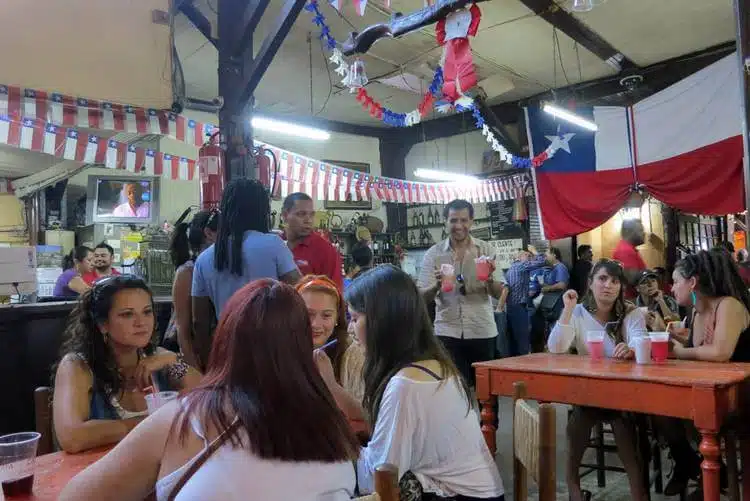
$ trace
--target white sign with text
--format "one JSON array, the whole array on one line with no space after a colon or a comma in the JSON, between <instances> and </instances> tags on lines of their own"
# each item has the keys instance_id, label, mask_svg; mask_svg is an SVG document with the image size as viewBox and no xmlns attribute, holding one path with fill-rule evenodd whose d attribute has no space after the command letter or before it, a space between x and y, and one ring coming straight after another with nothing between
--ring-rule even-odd
<instances>
[{"instance_id":1,"label":"white sign with text","mask_svg":"<svg viewBox=\"0 0 750 501\"><path fill-rule=\"evenodd\" d=\"M523 239L519 238L517 239L512 239L489 241L487 242L493 250L496 267L501 269L505 269L509 268L516 257L519 251L523 246Z\"/></svg>"}]
</instances>

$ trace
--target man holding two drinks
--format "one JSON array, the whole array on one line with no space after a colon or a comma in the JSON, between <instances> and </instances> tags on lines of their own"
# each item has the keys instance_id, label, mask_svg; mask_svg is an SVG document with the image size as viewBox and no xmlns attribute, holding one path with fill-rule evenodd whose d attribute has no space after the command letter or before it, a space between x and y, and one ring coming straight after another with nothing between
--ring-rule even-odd
<instances>
[{"instance_id":1,"label":"man holding two drinks","mask_svg":"<svg viewBox=\"0 0 750 501\"><path fill-rule=\"evenodd\" d=\"M507 293L502 271L496 268L492 257L492 249L488 243L472 237L470 233L474 218L474 208L468 201L458 199L446 204L443 212L449 237L433 246L426 252L419 277L418 284L427 302L434 301L436 306L435 333L449 352L461 373L470 384L474 384L474 372L471 365L475 362L494 359L495 353L495 339L498 334L495 322L491 297L499 298Z\"/></svg>"}]
</instances>

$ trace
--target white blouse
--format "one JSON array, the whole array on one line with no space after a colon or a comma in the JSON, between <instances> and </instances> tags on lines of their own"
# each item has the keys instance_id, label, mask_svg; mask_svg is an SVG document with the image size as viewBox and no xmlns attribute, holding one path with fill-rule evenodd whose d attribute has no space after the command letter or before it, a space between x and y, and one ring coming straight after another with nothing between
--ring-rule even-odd
<instances>
[{"instance_id":1,"label":"white blouse","mask_svg":"<svg viewBox=\"0 0 750 501\"><path fill-rule=\"evenodd\" d=\"M397 466L400 477L410 470L416 477L425 491L446 497L460 495L483 498L500 496L504 492L500 474L481 433L478 416L474 408L470 409L457 378L453 377L442 381L416 381L396 374L388 383L381 402L373 436L367 447L362 449L358 463L358 478L360 491L373 492L373 473L378 464L389 463Z\"/></svg>"},{"instance_id":2,"label":"white blouse","mask_svg":"<svg viewBox=\"0 0 750 501\"><path fill-rule=\"evenodd\" d=\"M248 449L224 443L190 478L176 497L178 501L349 501L354 494L356 478L352 462L346 461L332 463L312 462L295 462L260 458ZM166 501L178 482L200 453L180 468L158 480L155 487L157 501ZM194 433L204 440L206 448L209 444L197 419L191 418L190 422ZM247 444L247 435L242 438Z\"/></svg>"},{"instance_id":3,"label":"white blouse","mask_svg":"<svg viewBox=\"0 0 750 501\"><path fill-rule=\"evenodd\" d=\"M548 339L548 348L551 353L567 353L573 345L579 355L588 354L585 336L587 331L600 331L605 330L605 326L592 316L582 305L578 303L573 311L569 324L563 324L559 320L552 330ZM624 343L629 343L632 338L645 335L647 331L645 316L640 308L636 308L624 317L623 324ZM604 352L606 357L612 357L616 344L610 336L604 335Z\"/></svg>"}]
</instances>

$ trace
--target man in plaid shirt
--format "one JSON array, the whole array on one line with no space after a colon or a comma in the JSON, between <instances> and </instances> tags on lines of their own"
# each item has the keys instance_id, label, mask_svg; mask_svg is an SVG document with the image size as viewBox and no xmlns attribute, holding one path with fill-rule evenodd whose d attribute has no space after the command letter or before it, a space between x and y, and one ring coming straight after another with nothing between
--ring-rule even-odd
<instances>
[{"instance_id":1,"label":"man in plaid shirt","mask_svg":"<svg viewBox=\"0 0 750 501\"><path fill-rule=\"evenodd\" d=\"M529 292L529 276L531 271L545 265L545 256L538 254L533 246L529 245L528 251L520 250L517 258L506 272L505 278L509 288L506 303L497 309L501 312L504 305L507 314L509 337L509 356L527 355L530 351L530 320L528 308Z\"/></svg>"}]
</instances>

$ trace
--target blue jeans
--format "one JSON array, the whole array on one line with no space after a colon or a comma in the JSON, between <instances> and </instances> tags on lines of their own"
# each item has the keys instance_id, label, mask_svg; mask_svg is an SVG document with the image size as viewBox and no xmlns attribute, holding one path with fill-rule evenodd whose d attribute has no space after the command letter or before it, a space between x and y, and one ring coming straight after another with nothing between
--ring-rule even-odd
<instances>
[{"instance_id":1,"label":"blue jeans","mask_svg":"<svg viewBox=\"0 0 750 501\"><path fill-rule=\"evenodd\" d=\"M527 307L524 303L523 305L506 305L507 317L507 324L510 336L508 336L509 346L509 356L515 356L524 355L530 353L531 344L530 343L530 319Z\"/></svg>"},{"instance_id":2,"label":"blue jeans","mask_svg":"<svg viewBox=\"0 0 750 501\"><path fill-rule=\"evenodd\" d=\"M496 356L499 358L504 358L510 356L509 339L507 312L494 312L494 318L498 333L496 340Z\"/></svg>"}]
</instances>

